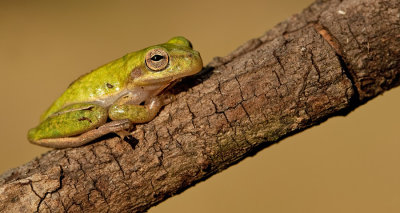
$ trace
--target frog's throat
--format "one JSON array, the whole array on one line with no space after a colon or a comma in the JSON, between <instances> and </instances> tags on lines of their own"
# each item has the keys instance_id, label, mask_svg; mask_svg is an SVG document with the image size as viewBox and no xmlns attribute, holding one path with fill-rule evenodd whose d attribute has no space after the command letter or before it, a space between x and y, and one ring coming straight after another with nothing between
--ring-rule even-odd
<instances>
[{"instance_id":1,"label":"frog's throat","mask_svg":"<svg viewBox=\"0 0 400 213\"><path fill-rule=\"evenodd\" d=\"M181 81L182 81L182 78L178 78L180 79L176 79L168 83L168 85L167 85L163 88L164 89L160 91L159 94L161 94L165 93L175 86L175 85Z\"/></svg>"}]
</instances>

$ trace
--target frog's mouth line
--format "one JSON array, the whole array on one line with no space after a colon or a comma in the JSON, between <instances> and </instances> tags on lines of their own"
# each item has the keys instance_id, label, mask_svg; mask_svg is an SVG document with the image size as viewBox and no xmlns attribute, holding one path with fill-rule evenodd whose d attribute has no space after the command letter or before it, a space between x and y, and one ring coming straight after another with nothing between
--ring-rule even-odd
<instances>
[{"instance_id":1,"label":"frog's mouth line","mask_svg":"<svg viewBox=\"0 0 400 213\"><path fill-rule=\"evenodd\" d=\"M164 85L162 84L168 85L173 85L182 80L183 78L194 75L195 74L199 72L195 72L193 73L189 73L179 74L174 76L170 76L162 78L155 79L155 78L143 80L144 81L136 83L136 84L141 86L141 85L145 86L152 85ZM170 88L169 86L167 87Z\"/></svg>"}]
</instances>

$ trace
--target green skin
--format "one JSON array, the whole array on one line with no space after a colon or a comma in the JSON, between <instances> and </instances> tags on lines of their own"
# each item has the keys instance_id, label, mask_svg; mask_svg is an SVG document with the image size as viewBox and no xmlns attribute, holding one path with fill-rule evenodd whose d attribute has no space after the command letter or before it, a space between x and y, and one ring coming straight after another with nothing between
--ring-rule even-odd
<instances>
[{"instance_id":1,"label":"green skin","mask_svg":"<svg viewBox=\"0 0 400 213\"><path fill-rule=\"evenodd\" d=\"M49 108L41 117L39 125L28 132L28 140L35 144L56 148L76 147L87 143L103 135L113 132L118 134L122 137L127 135L127 131L136 123L143 123L152 120L157 114L162 106L169 103L171 99L165 89L178 79L198 73L202 68L202 60L199 53L193 49L189 41L183 37L174 37L165 43L149 47L139 51L130 53L120 58L102 66L79 78L70 85L67 89ZM160 60L160 51L165 54ZM156 54L158 58L150 58ZM112 122L106 122L109 118Z\"/></svg>"}]
</instances>

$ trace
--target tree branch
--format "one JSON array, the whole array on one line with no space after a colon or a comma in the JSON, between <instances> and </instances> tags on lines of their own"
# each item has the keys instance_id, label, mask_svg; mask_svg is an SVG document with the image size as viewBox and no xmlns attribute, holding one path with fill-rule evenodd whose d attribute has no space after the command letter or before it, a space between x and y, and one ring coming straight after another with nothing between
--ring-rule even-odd
<instances>
[{"instance_id":1,"label":"tree branch","mask_svg":"<svg viewBox=\"0 0 400 213\"><path fill-rule=\"evenodd\" d=\"M132 135L138 140L130 144L122 141L117 137L108 137L83 147L51 151L26 164L0 175L0 212L64 211L79 212L97 211L104 212L143 211L173 195L178 193L287 136L291 135L317 124L332 116L346 114L363 103L387 90L400 84L400 2L396 0L337 0L316 2L302 12L279 24L260 38L251 40L226 57L214 59L201 75L186 79L173 90L177 95L177 100L165 107L155 119L147 124L138 125Z\"/></svg>"}]
</instances>

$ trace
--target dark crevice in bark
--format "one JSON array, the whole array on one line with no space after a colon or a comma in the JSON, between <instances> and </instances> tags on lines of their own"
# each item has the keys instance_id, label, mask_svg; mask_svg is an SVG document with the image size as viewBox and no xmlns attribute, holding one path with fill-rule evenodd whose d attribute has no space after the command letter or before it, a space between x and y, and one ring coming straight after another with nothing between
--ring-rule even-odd
<instances>
[{"instance_id":1,"label":"dark crevice in bark","mask_svg":"<svg viewBox=\"0 0 400 213\"><path fill-rule=\"evenodd\" d=\"M337 57L343 70L343 72L346 76L351 82L353 91L354 91L352 96L350 97L349 101L350 105L348 113L349 112L351 111L362 104L363 102L360 101L360 96L357 88L355 85L355 81L353 76L347 66L341 55L337 54L336 55Z\"/></svg>"},{"instance_id":2,"label":"dark crevice in bark","mask_svg":"<svg viewBox=\"0 0 400 213\"><path fill-rule=\"evenodd\" d=\"M59 166L60 170L59 179L59 187L58 187L52 191L46 192L42 198L34 189L32 183L32 181L30 181L30 185L32 190L35 194L36 195L40 198L39 203L37 205L36 212L39 212L42 202L46 199L47 195L55 193L59 191L62 187L62 182L64 177L64 171L62 167L63 166Z\"/></svg>"}]
</instances>

